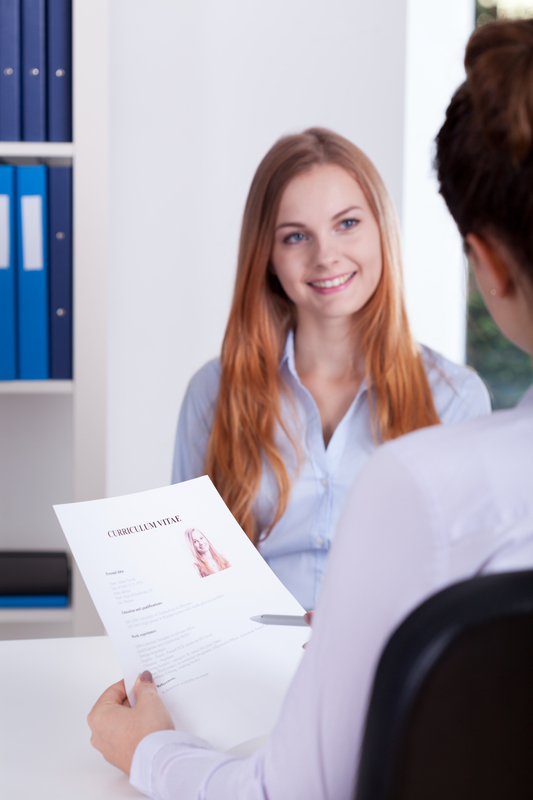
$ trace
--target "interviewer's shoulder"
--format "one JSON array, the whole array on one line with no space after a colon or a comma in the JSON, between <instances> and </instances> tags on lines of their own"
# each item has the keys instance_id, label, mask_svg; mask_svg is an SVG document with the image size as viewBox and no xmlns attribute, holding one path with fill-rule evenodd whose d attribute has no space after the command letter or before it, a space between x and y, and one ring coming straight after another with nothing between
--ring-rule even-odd
<instances>
[{"instance_id":1,"label":"interviewer's shoulder","mask_svg":"<svg viewBox=\"0 0 533 800\"><path fill-rule=\"evenodd\" d=\"M531 539L531 522L533 518L533 494L531 490L531 476L533 472L533 416L530 405L501 411L454 425L436 425L413 432L381 446L364 467L354 485L354 497L358 513L364 514L365 498L391 509L389 524L408 538L409 526L416 526L419 518L425 520L429 536L434 537L443 573L458 566L470 564L474 573L490 562L499 551L511 560L504 563L522 565L531 563L531 549L525 562L522 551L525 539Z\"/></svg>"},{"instance_id":2,"label":"interviewer's shoulder","mask_svg":"<svg viewBox=\"0 0 533 800\"><path fill-rule=\"evenodd\" d=\"M442 477L451 474L457 476L470 474L477 470L485 471L496 466L509 465L515 460L517 450L524 439L529 440L533 431L533 419L519 408L499 411L466 421L456 425L437 425L415 431L383 445L378 451L385 460L389 458L404 465L411 472L426 476Z\"/></svg>"},{"instance_id":3,"label":"interviewer's shoulder","mask_svg":"<svg viewBox=\"0 0 533 800\"><path fill-rule=\"evenodd\" d=\"M488 414L491 410L490 398L486 386L474 370L467 366L455 363L433 350L425 346L421 346L421 355L426 371L437 413L441 421L445 424L464 421Z\"/></svg>"}]
</instances>

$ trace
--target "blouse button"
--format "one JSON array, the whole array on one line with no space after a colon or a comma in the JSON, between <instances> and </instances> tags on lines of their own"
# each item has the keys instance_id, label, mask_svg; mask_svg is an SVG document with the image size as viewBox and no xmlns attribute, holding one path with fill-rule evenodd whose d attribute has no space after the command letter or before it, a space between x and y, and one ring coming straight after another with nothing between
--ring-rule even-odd
<instances>
[{"instance_id":1,"label":"blouse button","mask_svg":"<svg viewBox=\"0 0 533 800\"><path fill-rule=\"evenodd\" d=\"M324 541L322 537L317 537L315 541L318 546L322 546L324 543Z\"/></svg>"},{"instance_id":2,"label":"blouse button","mask_svg":"<svg viewBox=\"0 0 533 800\"><path fill-rule=\"evenodd\" d=\"M327 477L323 477L321 480L322 485L325 487L327 487L329 484L329 480Z\"/></svg>"}]
</instances>

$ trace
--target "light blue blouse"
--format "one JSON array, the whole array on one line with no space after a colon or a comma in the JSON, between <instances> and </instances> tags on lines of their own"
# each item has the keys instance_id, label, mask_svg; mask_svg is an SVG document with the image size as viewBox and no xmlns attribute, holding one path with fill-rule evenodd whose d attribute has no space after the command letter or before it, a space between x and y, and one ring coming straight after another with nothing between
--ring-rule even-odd
<instances>
[{"instance_id":1,"label":"light blue blouse","mask_svg":"<svg viewBox=\"0 0 533 800\"><path fill-rule=\"evenodd\" d=\"M288 335L279 370L293 396L282 398L282 415L299 453L280 428L277 433L277 444L291 478L292 488L286 511L265 539L264 533L272 520L277 504L277 491L270 464L266 460L254 511L261 533L259 550L277 576L307 610L315 607L333 534L350 485L376 447L371 435L366 382L362 384L347 412L335 430L327 448L324 443L320 414L311 393L301 384L296 371L294 357L294 339L292 330ZM205 453L214 415L220 377L220 362L216 359L208 363L193 376L188 387L179 416L175 445L172 478L173 483L192 479L204 474ZM456 423L489 413L491 409L489 395L482 381L471 369L453 363L425 346L421 350L437 413L443 423ZM356 520L352 529L357 530Z\"/></svg>"}]
</instances>

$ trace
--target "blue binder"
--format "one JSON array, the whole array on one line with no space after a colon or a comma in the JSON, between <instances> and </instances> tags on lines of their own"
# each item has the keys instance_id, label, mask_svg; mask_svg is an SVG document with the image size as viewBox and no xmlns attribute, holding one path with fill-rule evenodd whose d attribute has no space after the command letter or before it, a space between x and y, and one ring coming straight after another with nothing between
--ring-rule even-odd
<instances>
[{"instance_id":1,"label":"blue binder","mask_svg":"<svg viewBox=\"0 0 533 800\"><path fill-rule=\"evenodd\" d=\"M45 54L45 0L21 0L22 48L22 127L23 139L27 141L44 141L46 137L46 79L45 71L46 67Z\"/></svg>"},{"instance_id":2,"label":"blue binder","mask_svg":"<svg viewBox=\"0 0 533 800\"><path fill-rule=\"evenodd\" d=\"M47 608L68 607L68 595L18 595L8 596L0 595L0 608Z\"/></svg>"},{"instance_id":3,"label":"blue binder","mask_svg":"<svg viewBox=\"0 0 533 800\"><path fill-rule=\"evenodd\" d=\"M0 140L11 141L19 141L21 136L20 49L20 0L0 0Z\"/></svg>"},{"instance_id":4,"label":"blue binder","mask_svg":"<svg viewBox=\"0 0 533 800\"><path fill-rule=\"evenodd\" d=\"M47 59L48 141L72 141L72 36L71 25L72 13L71 0L47 0Z\"/></svg>"},{"instance_id":5,"label":"blue binder","mask_svg":"<svg viewBox=\"0 0 533 800\"><path fill-rule=\"evenodd\" d=\"M50 330L50 379L72 379L72 167L49 167L48 172L49 206L49 244Z\"/></svg>"},{"instance_id":6,"label":"blue binder","mask_svg":"<svg viewBox=\"0 0 533 800\"><path fill-rule=\"evenodd\" d=\"M19 378L24 379L47 379L49 375L48 296L48 257L47 236L48 226L47 193L47 168L43 166L19 166L17 170L16 182L18 233L18 335Z\"/></svg>"},{"instance_id":7,"label":"blue binder","mask_svg":"<svg viewBox=\"0 0 533 800\"><path fill-rule=\"evenodd\" d=\"M15 210L15 167L3 165L0 168L0 380L14 380L16 376L16 332L15 309L15 280L16 268L15 255L16 251Z\"/></svg>"}]
</instances>

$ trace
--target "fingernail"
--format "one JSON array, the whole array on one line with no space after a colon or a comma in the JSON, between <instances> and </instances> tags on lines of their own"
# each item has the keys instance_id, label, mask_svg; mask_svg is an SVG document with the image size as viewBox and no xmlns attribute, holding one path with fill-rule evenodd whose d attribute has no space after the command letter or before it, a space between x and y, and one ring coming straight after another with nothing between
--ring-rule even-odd
<instances>
[{"instance_id":1,"label":"fingernail","mask_svg":"<svg viewBox=\"0 0 533 800\"><path fill-rule=\"evenodd\" d=\"M149 670L145 670L139 677L140 677L140 681L145 683L149 683L153 682L153 678L151 673Z\"/></svg>"}]
</instances>

